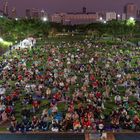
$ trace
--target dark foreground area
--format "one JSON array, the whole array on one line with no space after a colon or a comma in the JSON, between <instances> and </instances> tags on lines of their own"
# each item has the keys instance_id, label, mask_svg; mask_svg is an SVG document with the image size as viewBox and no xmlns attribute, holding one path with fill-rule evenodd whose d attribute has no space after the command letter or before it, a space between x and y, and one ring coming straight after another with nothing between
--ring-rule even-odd
<instances>
[{"instance_id":1,"label":"dark foreground area","mask_svg":"<svg viewBox=\"0 0 140 140\"><path fill-rule=\"evenodd\" d=\"M8 133L2 133L4 134L0 134L0 140L100 140L101 138L100 136L99 138L99 134L92 134L76 133L35 133L37 134L33 133L24 134L26 133L20 134L22 133L15 133L17 134L13 133L14 134ZM108 137L101 137L103 138L101 139L108 140L140 140L140 133L120 133L112 134L114 133L110 133L106 135Z\"/></svg>"},{"instance_id":2,"label":"dark foreground area","mask_svg":"<svg viewBox=\"0 0 140 140\"><path fill-rule=\"evenodd\" d=\"M85 140L85 138L84 134L64 134L52 133L52 134L50 133L48 134L15 134L17 135L13 134L0 134L0 140Z\"/></svg>"},{"instance_id":3,"label":"dark foreground area","mask_svg":"<svg viewBox=\"0 0 140 140\"><path fill-rule=\"evenodd\" d=\"M130 134L115 134L115 139L118 140L140 140L140 134L136 133L138 134L132 133Z\"/></svg>"}]
</instances>

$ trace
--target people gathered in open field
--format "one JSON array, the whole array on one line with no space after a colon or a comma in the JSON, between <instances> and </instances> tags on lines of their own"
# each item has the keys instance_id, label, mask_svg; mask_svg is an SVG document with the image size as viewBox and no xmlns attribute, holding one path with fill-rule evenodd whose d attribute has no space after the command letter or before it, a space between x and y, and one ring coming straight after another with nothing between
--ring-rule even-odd
<instances>
[{"instance_id":1,"label":"people gathered in open field","mask_svg":"<svg viewBox=\"0 0 140 140\"><path fill-rule=\"evenodd\" d=\"M122 45L106 45L96 44L96 45L89 40L82 40L84 41L70 42L72 43L64 42L57 44L49 43L41 46L37 45L31 48L17 49L11 51L10 55L6 57L1 61L0 68L1 73L0 78L0 112L1 124L7 121L9 131L13 132L22 131L20 132L35 131L72 132L74 131L79 132L91 131L95 132L112 131L119 131L123 129L133 130L137 131L140 126L140 115L139 117L140 109L140 47L126 47Z\"/></svg>"}]
</instances>

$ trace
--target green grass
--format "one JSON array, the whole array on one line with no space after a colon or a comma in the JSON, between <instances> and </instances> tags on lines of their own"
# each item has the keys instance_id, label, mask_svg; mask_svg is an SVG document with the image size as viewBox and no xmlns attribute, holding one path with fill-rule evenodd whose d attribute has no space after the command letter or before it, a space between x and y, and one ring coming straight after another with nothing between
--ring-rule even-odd
<instances>
[{"instance_id":1,"label":"green grass","mask_svg":"<svg viewBox=\"0 0 140 140\"><path fill-rule=\"evenodd\" d=\"M0 127L0 131L7 131L7 127Z\"/></svg>"}]
</instances>

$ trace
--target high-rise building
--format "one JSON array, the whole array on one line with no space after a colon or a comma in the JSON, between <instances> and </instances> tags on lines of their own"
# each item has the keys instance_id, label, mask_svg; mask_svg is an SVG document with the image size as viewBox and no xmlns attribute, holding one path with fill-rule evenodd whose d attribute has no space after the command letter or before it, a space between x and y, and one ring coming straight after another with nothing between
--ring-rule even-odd
<instances>
[{"instance_id":1,"label":"high-rise building","mask_svg":"<svg viewBox=\"0 0 140 140\"><path fill-rule=\"evenodd\" d=\"M102 11L98 12L99 19L97 20L101 21L102 19L102 21L106 20L106 12Z\"/></svg>"},{"instance_id":2,"label":"high-rise building","mask_svg":"<svg viewBox=\"0 0 140 140\"><path fill-rule=\"evenodd\" d=\"M140 10L138 10L137 13L137 20L139 20L140 22Z\"/></svg>"},{"instance_id":3,"label":"high-rise building","mask_svg":"<svg viewBox=\"0 0 140 140\"><path fill-rule=\"evenodd\" d=\"M126 15L126 17L127 19L131 17L136 18L137 18L137 6L133 3L130 3L126 4L124 8L124 12Z\"/></svg>"},{"instance_id":4,"label":"high-rise building","mask_svg":"<svg viewBox=\"0 0 140 140\"><path fill-rule=\"evenodd\" d=\"M9 12L8 14L8 1L6 0L4 2L3 11L5 16L8 16Z\"/></svg>"},{"instance_id":5,"label":"high-rise building","mask_svg":"<svg viewBox=\"0 0 140 140\"><path fill-rule=\"evenodd\" d=\"M40 17L42 18L46 16L46 14L45 10L42 9L40 13Z\"/></svg>"},{"instance_id":6,"label":"high-rise building","mask_svg":"<svg viewBox=\"0 0 140 140\"><path fill-rule=\"evenodd\" d=\"M32 18L35 19L39 19L40 15L39 17L39 10L35 8L33 8L32 11Z\"/></svg>"},{"instance_id":7,"label":"high-rise building","mask_svg":"<svg viewBox=\"0 0 140 140\"><path fill-rule=\"evenodd\" d=\"M83 7L83 14L86 14L87 12L86 7Z\"/></svg>"},{"instance_id":8,"label":"high-rise building","mask_svg":"<svg viewBox=\"0 0 140 140\"><path fill-rule=\"evenodd\" d=\"M12 17L14 20L17 16L16 8L13 8L12 11Z\"/></svg>"},{"instance_id":9,"label":"high-rise building","mask_svg":"<svg viewBox=\"0 0 140 140\"><path fill-rule=\"evenodd\" d=\"M25 17L26 15L26 19L31 19L31 10L30 9L26 9L25 13L26 11L25 15L26 13Z\"/></svg>"},{"instance_id":10,"label":"high-rise building","mask_svg":"<svg viewBox=\"0 0 140 140\"><path fill-rule=\"evenodd\" d=\"M42 9L40 12L40 19L44 21L48 21L49 20L48 13L46 12L47 11Z\"/></svg>"}]
</instances>

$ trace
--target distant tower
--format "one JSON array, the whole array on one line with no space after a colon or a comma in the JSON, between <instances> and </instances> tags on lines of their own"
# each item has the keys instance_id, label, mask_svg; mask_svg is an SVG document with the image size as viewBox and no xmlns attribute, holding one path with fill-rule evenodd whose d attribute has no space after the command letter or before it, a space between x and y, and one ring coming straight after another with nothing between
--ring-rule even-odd
<instances>
[{"instance_id":1,"label":"distant tower","mask_svg":"<svg viewBox=\"0 0 140 140\"><path fill-rule=\"evenodd\" d=\"M38 19L39 17L39 10L35 8L33 8L32 11L32 18L34 19Z\"/></svg>"},{"instance_id":2,"label":"distant tower","mask_svg":"<svg viewBox=\"0 0 140 140\"><path fill-rule=\"evenodd\" d=\"M31 10L30 9L26 9L26 17L27 19L31 19Z\"/></svg>"},{"instance_id":3,"label":"distant tower","mask_svg":"<svg viewBox=\"0 0 140 140\"><path fill-rule=\"evenodd\" d=\"M129 3L127 4L126 4L124 8L124 12L126 15L126 17L127 19L131 17L136 18L137 16L137 5L136 5L133 3Z\"/></svg>"},{"instance_id":4,"label":"distant tower","mask_svg":"<svg viewBox=\"0 0 140 140\"><path fill-rule=\"evenodd\" d=\"M4 3L3 11L5 16L8 16L8 2L9 1L5 0Z\"/></svg>"},{"instance_id":5,"label":"distant tower","mask_svg":"<svg viewBox=\"0 0 140 140\"><path fill-rule=\"evenodd\" d=\"M46 11L47 10L43 10L43 8L40 13L40 17L43 21L44 18L47 18L48 20L48 15Z\"/></svg>"},{"instance_id":6,"label":"distant tower","mask_svg":"<svg viewBox=\"0 0 140 140\"><path fill-rule=\"evenodd\" d=\"M45 17L45 12L42 8L41 12L41 16L40 14L41 18Z\"/></svg>"},{"instance_id":7,"label":"distant tower","mask_svg":"<svg viewBox=\"0 0 140 140\"><path fill-rule=\"evenodd\" d=\"M83 14L86 14L87 13L86 8L87 7L83 7L82 11L83 9L82 13L83 11Z\"/></svg>"},{"instance_id":8,"label":"distant tower","mask_svg":"<svg viewBox=\"0 0 140 140\"><path fill-rule=\"evenodd\" d=\"M12 17L14 20L17 16L16 8L13 8L12 11Z\"/></svg>"}]
</instances>

